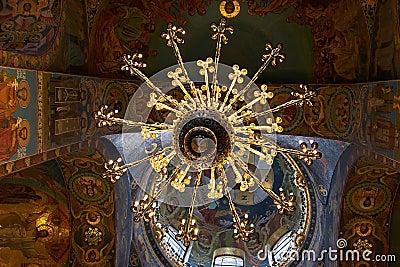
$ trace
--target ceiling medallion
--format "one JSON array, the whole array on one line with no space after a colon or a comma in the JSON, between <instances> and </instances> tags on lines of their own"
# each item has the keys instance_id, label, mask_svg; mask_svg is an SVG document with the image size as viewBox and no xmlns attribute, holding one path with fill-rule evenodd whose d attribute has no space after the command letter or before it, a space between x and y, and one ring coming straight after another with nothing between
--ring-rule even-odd
<instances>
[{"instance_id":1,"label":"ceiling medallion","mask_svg":"<svg viewBox=\"0 0 400 267\"><path fill-rule=\"evenodd\" d=\"M216 41L215 59L209 58L195 62L184 63L178 46L184 43L184 29L170 24L161 36L174 51L178 65L164 70L149 79L139 68L145 67L140 54L123 55L124 64L123 68L144 81L139 89L141 98L133 96L124 119L114 116L118 111L109 110L108 106L103 106L94 115L99 127L123 124L123 135L127 141L123 144L125 165L121 159L111 160L105 164L105 172L102 177L109 179L114 183L129 169L139 185L146 193L143 199L134 203L132 209L135 221L154 222L157 211L157 201L169 202L168 197L172 195L179 205L187 208L187 213L177 228L176 239L182 241L185 246L198 239L199 230L193 213L195 207L226 196L233 218L233 238L248 241L250 234L254 232L254 225L250 222L248 213L239 213L236 208L231 190L235 187L244 192L255 190L258 186L271 197L279 214L295 211L296 195L282 188L276 193L264 177L257 176L257 166L261 164L272 165L275 156L281 154L285 157L295 156L309 165L322 156L315 141L310 144L301 141L299 150L281 147L276 140L275 134L283 131L281 118L273 114L291 106L311 105L310 99L317 94L302 84L297 92L292 92L292 98L270 109L268 102L274 95L266 85L257 86L255 82L268 65L275 66L286 58L281 54L282 44L273 47L270 42L265 45L266 52L262 57L262 65L252 78L247 77L247 70L235 65L231 67L220 63L221 46L228 43L228 37L234 30L223 17L218 24L211 24L212 34L211 38ZM148 117L150 112L160 111L166 120L160 122L149 122ZM141 146L136 146L129 136L139 131L142 137ZM183 97L179 100L167 92L181 90ZM155 172L158 179L150 181L145 178L147 173ZM149 168L139 169L146 163Z\"/></svg>"},{"instance_id":2,"label":"ceiling medallion","mask_svg":"<svg viewBox=\"0 0 400 267\"><path fill-rule=\"evenodd\" d=\"M221 13L223 17L229 18L233 18L237 16L239 14L240 10L240 5L238 1L236 0L225 0L221 2L219 7L220 13Z\"/></svg>"}]
</instances>

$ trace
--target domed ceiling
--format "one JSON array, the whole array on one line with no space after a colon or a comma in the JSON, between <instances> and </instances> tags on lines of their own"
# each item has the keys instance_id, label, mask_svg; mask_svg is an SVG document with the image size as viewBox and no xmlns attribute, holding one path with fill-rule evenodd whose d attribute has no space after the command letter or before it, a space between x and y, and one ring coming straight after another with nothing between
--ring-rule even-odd
<instances>
[{"instance_id":1,"label":"domed ceiling","mask_svg":"<svg viewBox=\"0 0 400 267\"><path fill-rule=\"evenodd\" d=\"M132 233L132 245L138 250L131 254L131 261L136 261L138 256L140 261L159 266L174 266L174 260L181 259L193 266L201 265L209 267L213 259L213 252L218 248L233 247L244 251L247 264L254 266L266 266L271 260L260 252L268 248L275 249L275 261L287 265L291 261L285 262L284 257L280 258L276 255L284 255L293 249L297 250L311 248L320 251L322 244L323 236L319 234L324 228L319 219L324 212L323 208L325 204L333 173L332 171L343 150L347 147L347 144L328 140L318 139L322 146L322 150L326 157L323 162L315 164L310 170L306 170L301 163L288 157L280 156L276 157L271 167L262 168L258 171L276 192L281 187L286 190L293 191L296 196L296 212L287 214L278 214L272 199L259 189L243 192L233 185L231 192L232 198L240 214L249 213L249 219L256 227L255 233L250 235L250 242L245 242L233 239L232 216L228 202L227 197L196 206L193 212L199 226L199 240L187 249L179 242L175 240L176 231L181 219L185 217L188 208L174 205L170 198L167 203L159 202L157 220L164 233L162 239L159 230L148 223L134 223L132 232L125 228L129 216L123 220L117 221L117 233L125 245L121 247L117 245L117 254L126 259L122 252L128 249L126 238ZM123 177L117 182L118 186L115 190L116 198L127 201L117 201L116 209L124 213L134 201L142 198L144 193L141 188L150 181L156 182L154 170L147 162L130 169L131 178ZM140 141L140 132L129 137L129 147L123 146L124 142L120 135L107 137L114 145L124 158L138 150ZM305 138L282 136L278 138L281 145L286 145L291 148L297 147L298 141ZM132 201L127 197L125 192L128 188L132 188ZM175 194L177 203L181 202L179 194ZM172 187L166 191L176 192ZM281 244L283 248L277 249L277 244ZM181 251L176 248L180 243ZM297 266L294 261L291 266Z\"/></svg>"},{"instance_id":2,"label":"domed ceiling","mask_svg":"<svg viewBox=\"0 0 400 267\"><path fill-rule=\"evenodd\" d=\"M245 192L240 191L238 187L234 187L231 194L239 214L249 213L249 219L256 227L256 232L250 235L250 241L246 242L232 239L233 230L232 226L233 222L228 200L226 196L210 203L195 208L195 216L200 228L198 241L193 243L188 261L191 265L198 265L211 266L214 251L219 248L233 247L245 250L245 260L247 266L268 266L268 257L262 254L259 258L259 250L265 250L266 246L272 247L282 238L287 239L289 244L279 252L283 254L300 249L311 222L310 199L310 193L304 179L303 175L295 162L282 156L278 156L271 168L262 171L261 177L267 177L266 180L271 184L274 191L278 192L280 188L293 192L297 199L295 212L290 214L279 214L271 198L259 188ZM159 222L167 226L171 226L177 229L179 225L181 217L185 217L186 209L167 204L161 204L159 214ZM277 261L278 263L283 264L285 260ZM296 184L302 184L298 188ZM164 246L168 248L167 242Z\"/></svg>"}]
</instances>

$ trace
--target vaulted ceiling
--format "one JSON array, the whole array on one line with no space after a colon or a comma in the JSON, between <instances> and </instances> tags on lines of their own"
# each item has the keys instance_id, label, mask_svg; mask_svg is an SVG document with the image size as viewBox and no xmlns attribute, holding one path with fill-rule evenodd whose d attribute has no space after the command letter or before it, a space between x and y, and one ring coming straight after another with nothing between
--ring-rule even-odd
<instances>
[{"instance_id":1,"label":"vaulted ceiling","mask_svg":"<svg viewBox=\"0 0 400 267\"><path fill-rule=\"evenodd\" d=\"M99 136L120 133L121 127L97 129L90 115L102 102L125 110L141 81L120 70L122 53L142 53L147 67L142 71L149 76L177 63L173 51L160 36L170 22L186 29L185 44L179 45L184 62L214 57L215 41L211 39L210 24L232 13L230 2L240 6L238 14L226 23L236 29L227 44L222 46L221 62L230 65L236 64L253 74L260 65L266 42L282 43L286 61L265 70L258 83L276 84L270 87L276 96L271 101L271 107L290 98L290 90L298 90L298 83L307 83L320 92L312 108L289 108L282 112L283 126L290 138L282 137L288 145L301 138L320 138L325 150L325 157L311 168L301 168L310 181L312 219L316 227L308 230L304 248L326 249L335 246L338 238L345 238L352 249L367 243L378 253L395 253L400 257L400 249L396 237L400 214L398 188L400 165L399 133L400 129L400 62L399 1L349 0L322 1L308 0L266 0L220 1L198 0L81 0L62 1L2 0L0 4L0 62L2 73L0 89L0 101L7 100L0 108L1 127L0 172L1 193L0 202L0 238L7 237L0 244L0 263L12 266L151 266L171 264L155 241L151 228L143 224L132 225L129 209L131 200L141 196L133 177L125 177L125 181L115 186L101 178L104 160L122 154L118 145L119 135L98 141ZM220 203L198 210L197 216L204 219L204 239L195 246L191 261L207 263L211 252L218 242L242 248L254 265L262 264L255 259L259 243L272 242L273 231L285 225L287 218L268 213L268 201L256 207L241 202L243 209L253 209L259 223L257 241L249 244L235 243L228 237L226 207L222 199ZM12 105L8 103L12 79L30 91L29 98ZM47 230L49 235L32 241L10 245L9 234L15 228L27 230L26 236L13 236L22 242L36 233L33 229ZM12 127L20 116L28 125L30 138L24 144L22 139L12 138L15 131ZM179 210L166 206L163 211L167 220L178 220ZM350 262L324 263L328 266L353 266ZM284 178L276 165L276 177Z\"/></svg>"}]
</instances>

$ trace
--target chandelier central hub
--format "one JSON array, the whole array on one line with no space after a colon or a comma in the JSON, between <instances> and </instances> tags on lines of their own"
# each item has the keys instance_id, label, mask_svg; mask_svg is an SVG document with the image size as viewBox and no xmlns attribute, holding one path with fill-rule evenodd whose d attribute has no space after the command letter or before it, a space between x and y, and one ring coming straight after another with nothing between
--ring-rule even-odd
<instances>
[{"instance_id":1,"label":"chandelier central hub","mask_svg":"<svg viewBox=\"0 0 400 267\"><path fill-rule=\"evenodd\" d=\"M224 114L213 108L210 107L201 109L194 110L186 114L175 122L173 134L173 143L176 153L181 160L195 170L214 167L224 163L228 161L233 148L231 137L233 133L233 128Z\"/></svg>"},{"instance_id":2,"label":"chandelier central hub","mask_svg":"<svg viewBox=\"0 0 400 267\"><path fill-rule=\"evenodd\" d=\"M183 146L185 155L193 159L193 160L198 159L211 157L211 155L215 153L216 149L217 140L215 135L213 131L206 127L201 126L190 129L186 134L181 136L184 138L183 142Z\"/></svg>"}]
</instances>

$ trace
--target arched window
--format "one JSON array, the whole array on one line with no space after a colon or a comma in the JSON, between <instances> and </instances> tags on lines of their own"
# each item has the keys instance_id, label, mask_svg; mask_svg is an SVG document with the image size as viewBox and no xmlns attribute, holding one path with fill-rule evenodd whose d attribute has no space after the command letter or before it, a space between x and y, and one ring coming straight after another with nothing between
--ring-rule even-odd
<instances>
[{"instance_id":1,"label":"arched window","mask_svg":"<svg viewBox=\"0 0 400 267\"><path fill-rule=\"evenodd\" d=\"M291 257L291 253L294 248L294 243L292 237L292 233L290 230L289 232L282 236L275 244L272 248L272 253L274 261L274 263L279 263L284 261L290 257Z\"/></svg>"},{"instance_id":2,"label":"arched window","mask_svg":"<svg viewBox=\"0 0 400 267\"><path fill-rule=\"evenodd\" d=\"M245 255L243 251L239 249L235 248L230 248L226 247L228 248L219 248L214 251L213 262L212 267L243 267L244 265Z\"/></svg>"},{"instance_id":3,"label":"arched window","mask_svg":"<svg viewBox=\"0 0 400 267\"><path fill-rule=\"evenodd\" d=\"M191 246L188 247L184 246L183 242L181 241L177 241L175 237L177 233L176 229L170 225L169 225L164 228L164 230L165 234L162 241L162 244L167 253L171 255L172 257L178 261L182 262L186 262L186 255L190 254Z\"/></svg>"}]
</instances>

